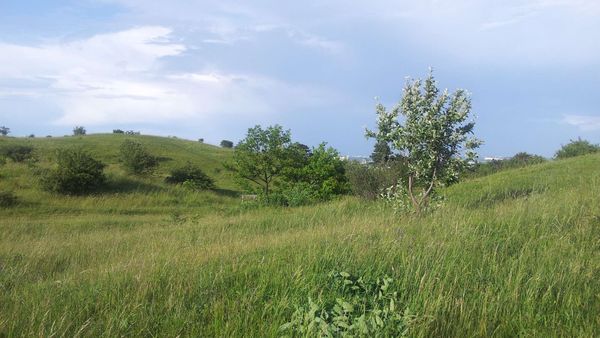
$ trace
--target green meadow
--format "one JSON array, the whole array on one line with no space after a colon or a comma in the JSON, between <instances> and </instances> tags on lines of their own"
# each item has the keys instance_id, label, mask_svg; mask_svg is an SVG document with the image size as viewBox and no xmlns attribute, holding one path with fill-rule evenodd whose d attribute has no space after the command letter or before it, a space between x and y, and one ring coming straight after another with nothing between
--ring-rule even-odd
<instances>
[{"instance_id":1,"label":"green meadow","mask_svg":"<svg viewBox=\"0 0 600 338\"><path fill-rule=\"evenodd\" d=\"M395 214L383 204L346 196L330 202L294 208L260 206L241 201L232 177L221 165L231 157L231 150L185 140L148 136L92 135L80 137L48 138L1 138L0 144L16 143L33 145L40 160L35 166L48 166L53 150L67 146L83 147L107 164L108 187L98 194L81 197L60 196L40 190L33 165L9 162L0 168L0 190L14 190L19 204L0 210L0 337L34 336L271 337L301 334L280 329L311 301L327 305L346 295L344 288L332 282L331 272L342 272L369 280L388 276L397 300L394 305L403 316L404 334L411 337L516 337L596 337L600 335L600 154L553 161L463 181L442 191L444 205L423 216ZM126 174L118 164L118 148L125 138L135 138L161 159L159 170L151 177L137 178ZM216 181L216 191L197 192L163 183L169 169L188 161L198 165Z\"/></svg>"}]
</instances>

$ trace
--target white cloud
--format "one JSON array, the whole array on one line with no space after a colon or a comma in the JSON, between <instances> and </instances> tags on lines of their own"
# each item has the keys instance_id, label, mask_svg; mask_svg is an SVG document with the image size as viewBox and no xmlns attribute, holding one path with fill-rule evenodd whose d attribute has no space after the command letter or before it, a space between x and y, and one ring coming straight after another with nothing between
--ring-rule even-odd
<instances>
[{"instance_id":1,"label":"white cloud","mask_svg":"<svg viewBox=\"0 0 600 338\"><path fill-rule=\"evenodd\" d=\"M600 130L600 116L580 115L564 115L562 122L576 127L583 131L593 131Z\"/></svg>"},{"instance_id":2,"label":"white cloud","mask_svg":"<svg viewBox=\"0 0 600 338\"><path fill-rule=\"evenodd\" d=\"M226 116L234 116L238 118L251 118L273 114L290 107L305 107L324 102L331 93L306 86L289 84L272 78L253 74L232 74L216 69L185 73L168 72L163 65L167 62L165 58L181 56L188 49L183 44L173 42L171 29L158 26L147 26L113 33L101 34L77 41L36 46L28 46L0 43L0 77L6 80L0 89L0 95L25 96L41 95L62 109L62 115L55 123L62 125L84 124L93 126L114 123L159 123L172 120L208 121ZM24 88L10 88L10 82L26 81L29 85Z\"/></svg>"}]
</instances>

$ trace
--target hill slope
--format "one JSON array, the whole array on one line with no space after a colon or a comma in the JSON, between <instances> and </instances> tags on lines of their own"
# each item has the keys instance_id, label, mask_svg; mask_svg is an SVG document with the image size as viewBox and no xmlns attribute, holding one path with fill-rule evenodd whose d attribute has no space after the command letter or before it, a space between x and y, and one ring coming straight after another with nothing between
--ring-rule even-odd
<instances>
[{"instance_id":1,"label":"hill slope","mask_svg":"<svg viewBox=\"0 0 600 338\"><path fill-rule=\"evenodd\" d=\"M123 336L279 336L279 327L291 319L296 308L307 306L309 297L321 305L348 296L343 287L331 281L330 271L342 271L371 280L385 276L394 278L389 287L397 293L396 303L409 336L596 336L600 327L600 156L593 155L504 172L458 184L445 191L446 203L433 213L421 218L395 215L381 205L348 198L321 205L290 209L266 208L245 210L232 200L216 200L207 207L194 203L165 202L161 208L135 205L136 199L156 201L139 192L115 204L122 194L60 201L64 204L83 205L77 212L66 213L60 208L50 217L40 216L34 206L2 211L0 222L0 302L0 336L66 335Z\"/></svg>"}]
</instances>

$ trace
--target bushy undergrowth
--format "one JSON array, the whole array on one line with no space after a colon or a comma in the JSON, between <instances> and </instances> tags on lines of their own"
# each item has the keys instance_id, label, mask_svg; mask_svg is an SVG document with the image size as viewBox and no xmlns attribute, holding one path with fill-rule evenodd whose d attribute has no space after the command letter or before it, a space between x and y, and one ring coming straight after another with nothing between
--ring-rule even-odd
<instances>
[{"instance_id":1,"label":"bushy undergrowth","mask_svg":"<svg viewBox=\"0 0 600 338\"><path fill-rule=\"evenodd\" d=\"M185 187L195 190L201 190L212 189L215 187L214 180L202 171L202 169L188 162L185 166L179 167L171 170L170 175L164 180L168 183L173 184L181 184Z\"/></svg>"},{"instance_id":2,"label":"bushy undergrowth","mask_svg":"<svg viewBox=\"0 0 600 338\"><path fill-rule=\"evenodd\" d=\"M356 162L350 162L346 163L346 174L350 184L350 188L353 194L365 199L374 200L381 196L387 188L394 186L400 179L404 178L405 172L405 164L399 160L397 161L391 161L385 164L363 164Z\"/></svg>"},{"instance_id":3,"label":"bushy undergrowth","mask_svg":"<svg viewBox=\"0 0 600 338\"><path fill-rule=\"evenodd\" d=\"M489 162L482 163L478 163L471 169L464 173L463 177L468 178L481 177L505 170L519 168L542 163L546 161L544 157L537 155L530 154L525 152L521 152L508 159L500 160L493 160Z\"/></svg>"},{"instance_id":4,"label":"bushy undergrowth","mask_svg":"<svg viewBox=\"0 0 600 338\"><path fill-rule=\"evenodd\" d=\"M23 162L34 158L34 148L29 145L13 144L5 145L0 148L0 157L4 157L18 163Z\"/></svg>"},{"instance_id":5,"label":"bushy undergrowth","mask_svg":"<svg viewBox=\"0 0 600 338\"><path fill-rule=\"evenodd\" d=\"M18 200L14 193L9 191L0 191L0 208L7 208L16 205Z\"/></svg>"},{"instance_id":6,"label":"bushy undergrowth","mask_svg":"<svg viewBox=\"0 0 600 338\"><path fill-rule=\"evenodd\" d=\"M558 159L562 159L594 153L600 151L600 146L592 144L588 141L580 139L575 140L571 140L568 144L564 145L556 152L555 157Z\"/></svg>"},{"instance_id":7,"label":"bushy undergrowth","mask_svg":"<svg viewBox=\"0 0 600 338\"><path fill-rule=\"evenodd\" d=\"M91 156L92 155L80 148L58 150L56 157L56 162L55 167L41 172L41 183L43 188L48 191L64 194L82 195L99 190L105 183L106 179L104 172L105 165Z\"/></svg>"},{"instance_id":8,"label":"bushy undergrowth","mask_svg":"<svg viewBox=\"0 0 600 338\"><path fill-rule=\"evenodd\" d=\"M125 140L120 147L120 160L124 168L130 173L138 175L142 175L151 173L155 170L159 163L158 158L150 153L140 142L132 140Z\"/></svg>"}]
</instances>

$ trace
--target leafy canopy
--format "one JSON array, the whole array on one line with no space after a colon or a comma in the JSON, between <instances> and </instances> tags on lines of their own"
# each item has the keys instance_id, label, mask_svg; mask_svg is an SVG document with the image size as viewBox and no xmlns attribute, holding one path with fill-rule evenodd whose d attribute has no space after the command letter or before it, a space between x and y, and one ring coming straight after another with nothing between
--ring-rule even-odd
<instances>
[{"instance_id":1,"label":"leafy canopy","mask_svg":"<svg viewBox=\"0 0 600 338\"><path fill-rule=\"evenodd\" d=\"M404 88L402 100L389 112L382 104L377 104L377 131L366 130L366 136L388 144L406 160L408 181L404 186L414 208L418 212L427 205L429 198L438 186L451 184L457 181L461 172L476 159L475 149L482 143L478 140L470 137L476 124L470 120L471 104L470 98L465 90L459 89L450 95L446 89L441 93L431 71L425 80L408 80Z\"/></svg>"},{"instance_id":2,"label":"leafy canopy","mask_svg":"<svg viewBox=\"0 0 600 338\"><path fill-rule=\"evenodd\" d=\"M268 196L271 191L272 185L275 179L282 175L283 171L291 164L292 152L298 147L292 147L291 134L289 130L284 130L280 125L270 126L265 129L258 125L249 129L245 138L235 147L233 157L233 163L225 166L234 172L241 181L243 185L249 181L260 187L264 194Z\"/></svg>"},{"instance_id":3,"label":"leafy canopy","mask_svg":"<svg viewBox=\"0 0 600 338\"><path fill-rule=\"evenodd\" d=\"M576 140L571 140L569 144L564 145L556 152L555 156L557 159L561 159L583 155L600 151L600 146L592 144L588 141L580 138Z\"/></svg>"}]
</instances>

